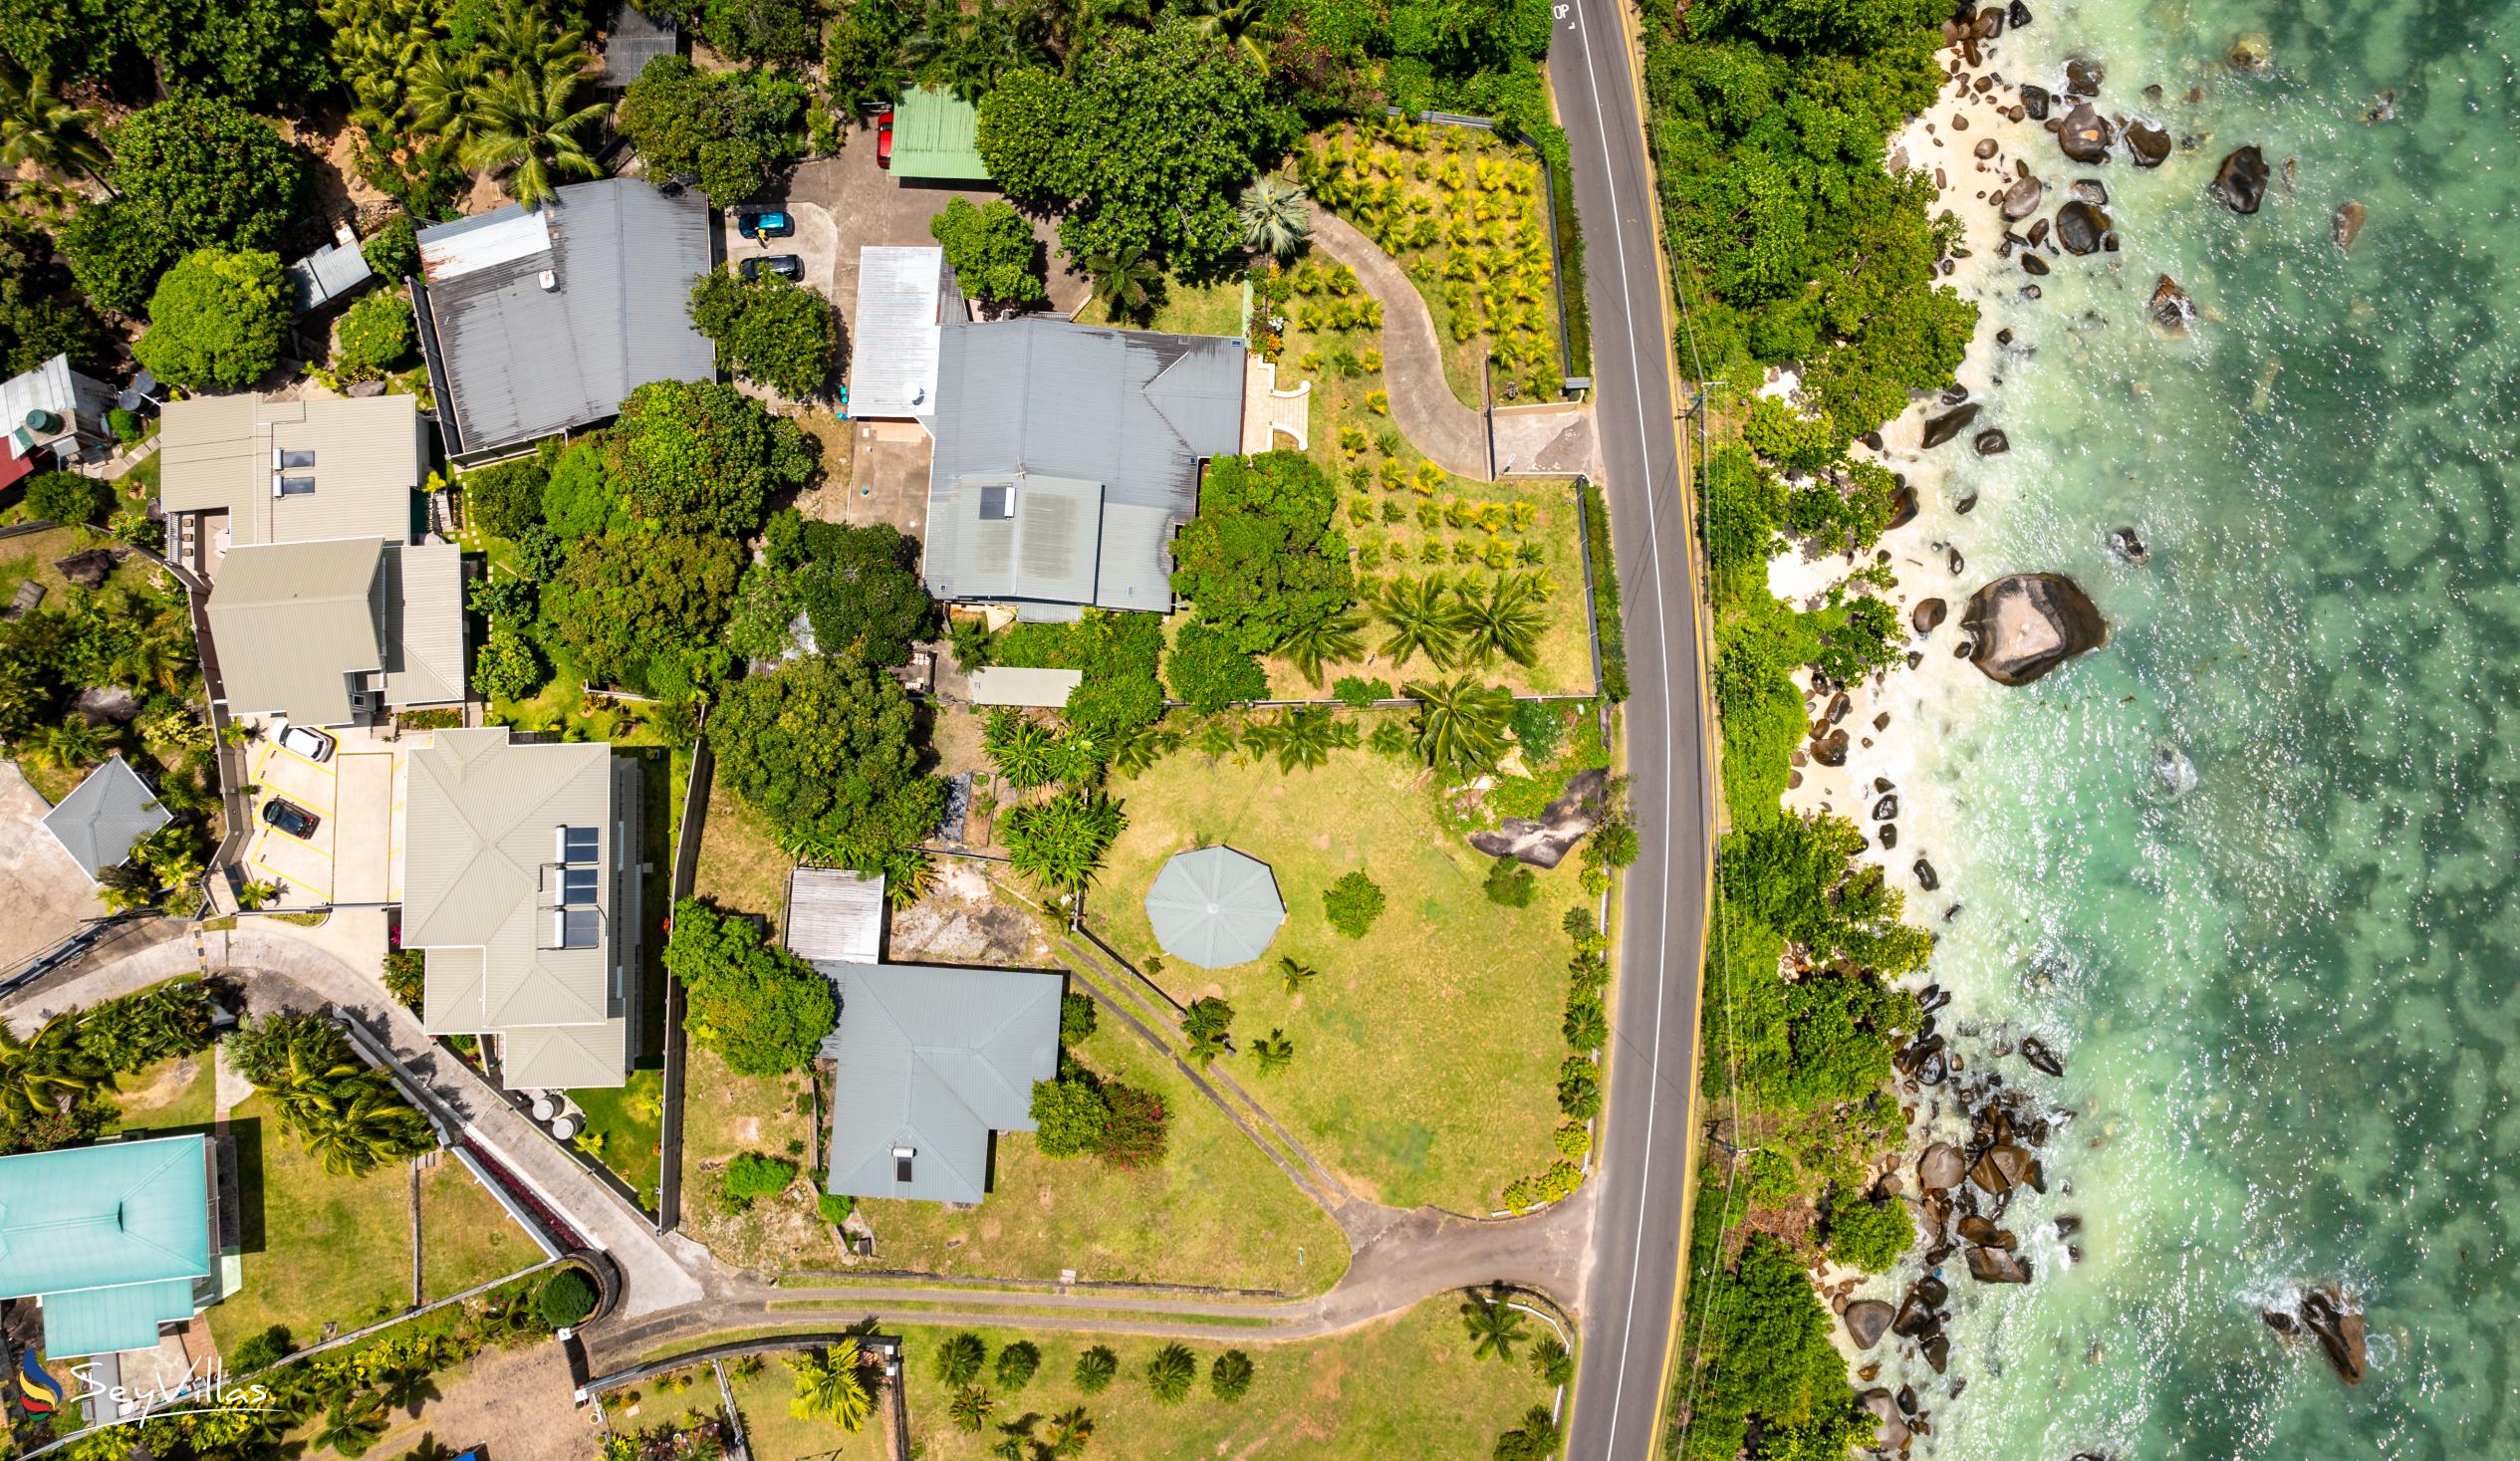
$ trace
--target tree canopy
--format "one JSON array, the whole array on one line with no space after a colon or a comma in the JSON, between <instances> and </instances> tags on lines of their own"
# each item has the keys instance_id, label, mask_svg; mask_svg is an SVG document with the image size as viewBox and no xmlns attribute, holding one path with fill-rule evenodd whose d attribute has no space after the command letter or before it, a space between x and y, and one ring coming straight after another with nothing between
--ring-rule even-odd
<instances>
[{"instance_id":1,"label":"tree canopy","mask_svg":"<svg viewBox=\"0 0 2520 1461\"><path fill-rule=\"evenodd\" d=\"M1355 585L1346 539L1331 525L1338 498L1337 487L1312 459L1290 451L1246 457L1222 457L1211 462L1200 493L1200 511L1176 539L1173 589L1196 608L1200 619L1227 634L1234 648L1266 652L1299 630L1337 615L1354 601Z\"/></svg>"},{"instance_id":2,"label":"tree canopy","mask_svg":"<svg viewBox=\"0 0 2520 1461\"><path fill-rule=\"evenodd\" d=\"M943 810L943 784L924 772L925 753L916 708L890 673L855 654L808 657L729 687L709 722L721 772L732 792L770 819L782 836L836 861L869 870L881 865L884 852L922 841L935 831Z\"/></svg>"},{"instance_id":3,"label":"tree canopy","mask_svg":"<svg viewBox=\"0 0 2520 1461\"><path fill-rule=\"evenodd\" d=\"M151 229L180 251L207 247L258 249L270 247L299 213L306 184L302 159L268 122L221 99L184 93L135 114L111 133L115 161L110 178L128 206L123 222Z\"/></svg>"},{"instance_id":4,"label":"tree canopy","mask_svg":"<svg viewBox=\"0 0 2520 1461\"><path fill-rule=\"evenodd\" d=\"M1029 222L1002 198L977 207L957 195L929 225L966 296L1007 303L1034 303L1046 298L1046 288L1037 260L1042 251Z\"/></svg>"},{"instance_id":5,"label":"tree canopy","mask_svg":"<svg viewBox=\"0 0 2520 1461\"><path fill-rule=\"evenodd\" d=\"M686 995L685 1031L695 1043L717 1052L739 1075L770 1076L804 1067L836 1023L837 1002L830 982L808 964L766 940L759 922L748 916L724 913L701 900L686 897L674 905L671 936L662 957L666 968L684 987Z\"/></svg>"},{"instance_id":6,"label":"tree canopy","mask_svg":"<svg viewBox=\"0 0 2520 1461\"><path fill-rule=\"evenodd\" d=\"M828 382L838 360L840 337L837 314L824 294L766 270L747 280L730 270L715 270L697 277L688 305L694 325L716 345L719 368L745 376L794 399L820 395Z\"/></svg>"},{"instance_id":7,"label":"tree canopy","mask_svg":"<svg viewBox=\"0 0 2520 1461\"><path fill-rule=\"evenodd\" d=\"M769 415L759 404L728 384L667 380L641 386L629 397L608 437L611 465L624 490L630 515L651 527L745 538L760 528L771 492L807 483L816 468L817 443L794 422Z\"/></svg>"},{"instance_id":8,"label":"tree canopy","mask_svg":"<svg viewBox=\"0 0 2520 1461\"><path fill-rule=\"evenodd\" d=\"M235 390L248 387L276 366L289 315L284 271L276 254L252 250L234 251L213 247L194 251L166 272L149 299L150 326L133 346L133 356L161 379L190 390Z\"/></svg>"},{"instance_id":9,"label":"tree canopy","mask_svg":"<svg viewBox=\"0 0 2520 1461\"><path fill-rule=\"evenodd\" d=\"M645 160L652 176L694 178L711 201L721 207L742 201L761 188L771 164L804 154L807 94L799 83L773 73L755 71L701 72L684 58L668 56L651 59L624 96L617 124Z\"/></svg>"}]
</instances>

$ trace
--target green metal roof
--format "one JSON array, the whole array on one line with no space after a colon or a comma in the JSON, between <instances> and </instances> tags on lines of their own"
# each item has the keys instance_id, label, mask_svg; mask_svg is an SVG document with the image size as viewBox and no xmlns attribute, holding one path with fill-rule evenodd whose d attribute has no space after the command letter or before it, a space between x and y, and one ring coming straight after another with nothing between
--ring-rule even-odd
<instances>
[{"instance_id":1,"label":"green metal roof","mask_svg":"<svg viewBox=\"0 0 2520 1461\"><path fill-rule=\"evenodd\" d=\"M1230 848L1214 847L1178 853L1165 864L1145 898L1144 906L1158 942L1165 953L1203 968L1221 968L1249 962L1262 956L1287 913L1269 866Z\"/></svg>"},{"instance_id":2,"label":"green metal roof","mask_svg":"<svg viewBox=\"0 0 2520 1461\"><path fill-rule=\"evenodd\" d=\"M177 1319L190 1317L192 1281L213 1272L206 1138L196 1134L30 1153L0 1158L0 1295L42 1295L49 1353L85 1353L154 1343L156 1316L182 1302ZM57 1314L66 1330L55 1333Z\"/></svg>"},{"instance_id":3,"label":"green metal roof","mask_svg":"<svg viewBox=\"0 0 2520 1461\"><path fill-rule=\"evenodd\" d=\"M987 181L990 175L976 148L976 107L942 88L920 87L905 93L895 107L890 171L900 178Z\"/></svg>"}]
</instances>

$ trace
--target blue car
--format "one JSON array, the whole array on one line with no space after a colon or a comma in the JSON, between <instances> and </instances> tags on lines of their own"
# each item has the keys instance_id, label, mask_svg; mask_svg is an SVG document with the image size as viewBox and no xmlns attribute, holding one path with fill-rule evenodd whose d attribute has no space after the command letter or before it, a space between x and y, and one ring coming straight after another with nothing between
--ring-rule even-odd
<instances>
[{"instance_id":1,"label":"blue car","mask_svg":"<svg viewBox=\"0 0 2520 1461\"><path fill-rule=\"evenodd\" d=\"M731 210L740 236L759 240L792 236L795 231L794 217L781 207L769 205L744 205Z\"/></svg>"}]
</instances>

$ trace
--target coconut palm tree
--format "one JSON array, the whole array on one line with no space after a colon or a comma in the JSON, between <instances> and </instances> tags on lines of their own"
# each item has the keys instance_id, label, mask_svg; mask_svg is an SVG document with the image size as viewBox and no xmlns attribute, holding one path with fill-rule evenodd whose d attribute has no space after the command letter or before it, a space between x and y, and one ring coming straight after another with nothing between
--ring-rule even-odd
<instances>
[{"instance_id":1,"label":"coconut palm tree","mask_svg":"<svg viewBox=\"0 0 2520 1461\"><path fill-rule=\"evenodd\" d=\"M1051 752L1052 734L1046 726L1027 720L1009 709L993 713L984 731L983 747L1002 778L1017 789L1035 787L1056 779Z\"/></svg>"},{"instance_id":2,"label":"coconut palm tree","mask_svg":"<svg viewBox=\"0 0 2520 1461\"><path fill-rule=\"evenodd\" d=\"M1011 865L1054 889L1082 892L1127 822L1118 803L1101 794L1071 789L1042 804L1014 809L1008 816L1006 834Z\"/></svg>"},{"instance_id":3,"label":"coconut palm tree","mask_svg":"<svg viewBox=\"0 0 2520 1461\"><path fill-rule=\"evenodd\" d=\"M381 1073L362 1068L355 1076L334 1083L315 1103L302 1107L301 1135L308 1153L319 1160L327 1172L337 1176L362 1176L388 1161L418 1154L436 1144L426 1118L399 1098Z\"/></svg>"},{"instance_id":4,"label":"coconut palm tree","mask_svg":"<svg viewBox=\"0 0 2520 1461\"><path fill-rule=\"evenodd\" d=\"M1244 189L1239 203L1246 244L1282 262L1292 259L1308 245L1311 225L1306 192L1300 184L1274 173L1263 173Z\"/></svg>"},{"instance_id":5,"label":"coconut palm tree","mask_svg":"<svg viewBox=\"0 0 2520 1461\"><path fill-rule=\"evenodd\" d=\"M23 753L38 765L53 769L66 770L103 760L107 749L104 734L82 716L74 714L62 723L38 728L24 739Z\"/></svg>"},{"instance_id":6,"label":"coconut palm tree","mask_svg":"<svg viewBox=\"0 0 2520 1461\"><path fill-rule=\"evenodd\" d=\"M1290 711L1282 724L1275 750L1282 772L1290 772L1298 768L1316 768L1325 764L1334 750L1350 748L1357 744L1358 732L1353 722L1343 720L1326 707L1309 707Z\"/></svg>"},{"instance_id":7,"label":"coconut palm tree","mask_svg":"<svg viewBox=\"0 0 2520 1461\"><path fill-rule=\"evenodd\" d=\"M1484 595L1456 586L1453 621L1463 634L1463 657L1471 663L1486 664L1499 654L1528 667L1536 663L1538 642L1547 623L1530 586L1524 579L1491 578Z\"/></svg>"},{"instance_id":8,"label":"coconut palm tree","mask_svg":"<svg viewBox=\"0 0 2520 1461\"><path fill-rule=\"evenodd\" d=\"M1285 1036L1282 1029L1273 1027L1267 1035L1254 1042L1253 1051L1261 1074L1275 1074L1283 1070L1291 1063L1295 1050L1293 1042Z\"/></svg>"},{"instance_id":9,"label":"coconut palm tree","mask_svg":"<svg viewBox=\"0 0 2520 1461\"><path fill-rule=\"evenodd\" d=\"M960 1429L969 1432L980 1432L996 1407L996 1402L983 1385L969 1384L960 1388L949 1403L947 1410Z\"/></svg>"},{"instance_id":10,"label":"coconut palm tree","mask_svg":"<svg viewBox=\"0 0 2520 1461\"><path fill-rule=\"evenodd\" d=\"M152 682L169 695L177 693L191 658L188 646L165 633L149 632L132 636L114 656L110 668L116 678L131 683Z\"/></svg>"},{"instance_id":11,"label":"coconut palm tree","mask_svg":"<svg viewBox=\"0 0 2520 1461\"><path fill-rule=\"evenodd\" d=\"M1178 747L1182 741L1181 733L1147 724L1140 724L1116 734L1112 744L1112 766L1126 776L1143 775L1163 755Z\"/></svg>"},{"instance_id":12,"label":"coconut palm tree","mask_svg":"<svg viewBox=\"0 0 2520 1461\"><path fill-rule=\"evenodd\" d=\"M1091 279L1092 298L1111 319L1141 317L1147 311L1162 274L1160 268L1138 245L1129 244L1113 252L1088 255L1082 262Z\"/></svg>"},{"instance_id":13,"label":"coconut palm tree","mask_svg":"<svg viewBox=\"0 0 2520 1461\"><path fill-rule=\"evenodd\" d=\"M1174 1404L1186 1397L1196 1376L1196 1359L1189 1349L1176 1341L1163 1345L1148 1362L1146 1376L1152 1395L1159 1403Z\"/></svg>"},{"instance_id":14,"label":"coconut palm tree","mask_svg":"<svg viewBox=\"0 0 2520 1461\"><path fill-rule=\"evenodd\" d=\"M45 172L64 173L74 170L100 182L110 158L92 131L100 113L65 102L53 90L50 78L42 72L26 73L0 63L0 164L12 168L29 161Z\"/></svg>"},{"instance_id":15,"label":"coconut palm tree","mask_svg":"<svg viewBox=\"0 0 2520 1461\"><path fill-rule=\"evenodd\" d=\"M1317 970L1298 961L1289 955L1282 955L1279 961L1279 972L1285 992L1291 997L1301 994L1305 988L1318 974Z\"/></svg>"},{"instance_id":16,"label":"coconut palm tree","mask_svg":"<svg viewBox=\"0 0 2520 1461\"><path fill-rule=\"evenodd\" d=\"M460 140L464 132L472 99L484 79L483 61L479 52L456 53L435 46L422 55L405 80L403 108L415 130Z\"/></svg>"},{"instance_id":17,"label":"coconut palm tree","mask_svg":"<svg viewBox=\"0 0 2520 1461\"><path fill-rule=\"evenodd\" d=\"M1260 0L1197 0L1191 8L1193 28L1203 35L1224 40L1265 76L1271 71L1268 44L1271 34L1267 19L1267 6Z\"/></svg>"},{"instance_id":18,"label":"coconut palm tree","mask_svg":"<svg viewBox=\"0 0 2520 1461\"><path fill-rule=\"evenodd\" d=\"M1418 715L1416 747L1429 765L1446 774L1473 776L1492 768L1502 755L1513 707L1512 694L1501 686L1483 685L1467 673L1444 682L1408 684L1406 693L1422 702Z\"/></svg>"},{"instance_id":19,"label":"coconut palm tree","mask_svg":"<svg viewBox=\"0 0 2520 1461\"><path fill-rule=\"evenodd\" d=\"M465 166L479 170L512 169L505 186L510 195L529 208L548 200L556 189L555 175L600 177L602 170L581 135L606 116L610 108L601 101L578 107L572 105L589 75L575 57L516 72L476 93L466 108L465 138L459 153Z\"/></svg>"},{"instance_id":20,"label":"coconut palm tree","mask_svg":"<svg viewBox=\"0 0 2520 1461\"><path fill-rule=\"evenodd\" d=\"M1326 617L1308 622L1294 629L1279 646L1312 685L1323 684L1325 664L1356 659L1363 651L1363 643L1358 632L1364 625L1363 615L1344 610Z\"/></svg>"},{"instance_id":21,"label":"coconut palm tree","mask_svg":"<svg viewBox=\"0 0 2520 1461\"><path fill-rule=\"evenodd\" d=\"M1410 657L1421 654L1439 668L1449 668L1458 642L1458 630L1446 584L1439 574L1420 578L1399 578L1386 585L1376 604L1377 614L1390 631L1379 649L1403 666Z\"/></svg>"},{"instance_id":22,"label":"coconut palm tree","mask_svg":"<svg viewBox=\"0 0 2520 1461\"><path fill-rule=\"evenodd\" d=\"M354 1461L368 1452L387 1429L387 1407L382 1396L374 1392L363 1392L355 1396L334 1400L322 1425L311 1441L316 1449L329 1448Z\"/></svg>"},{"instance_id":23,"label":"coconut palm tree","mask_svg":"<svg viewBox=\"0 0 2520 1461\"><path fill-rule=\"evenodd\" d=\"M85 1052L78 1036L76 1016L67 1014L48 1020L32 1037L18 1038L0 1022L0 1112L15 1120L38 1114L62 1111L113 1086L113 1074L105 1062Z\"/></svg>"},{"instance_id":24,"label":"coconut palm tree","mask_svg":"<svg viewBox=\"0 0 2520 1461\"><path fill-rule=\"evenodd\" d=\"M791 1414L797 1419L829 1419L851 1434L860 1431L872 1410L872 1402L861 1373L862 1361L857 1339L845 1339L820 1352L811 1351L793 1356L788 1361L795 1374L795 1394L790 1403Z\"/></svg>"},{"instance_id":25,"label":"coconut palm tree","mask_svg":"<svg viewBox=\"0 0 2520 1461\"><path fill-rule=\"evenodd\" d=\"M1510 1362L1513 1346L1523 1339L1523 1316L1506 1304L1506 1291L1498 1287L1464 1300L1459 1310L1468 1333L1474 1343L1474 1358L1494 1357Z\"/></svg>"}]
</instances>

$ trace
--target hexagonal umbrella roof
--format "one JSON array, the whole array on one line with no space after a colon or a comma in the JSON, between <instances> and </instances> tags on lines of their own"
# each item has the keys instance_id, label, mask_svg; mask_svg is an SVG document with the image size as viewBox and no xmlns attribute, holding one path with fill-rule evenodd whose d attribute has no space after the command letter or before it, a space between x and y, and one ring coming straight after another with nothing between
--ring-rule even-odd
<instances>
[{"instance_id":1,"label":"hexagonal umbrella roof","mask_svg":"<svg viewBox=\"0 0 2520 1461\"><path fill-rule=\"evenodd\" d=\"M1253 961L1264 953L1286 916L1286 909L1269 865L1228 847L1211 847L1178 853L1163 866L1143 903L1158 943L1166 954L1203 968L1220 968Z\"/></svg>"}]
</instances>

